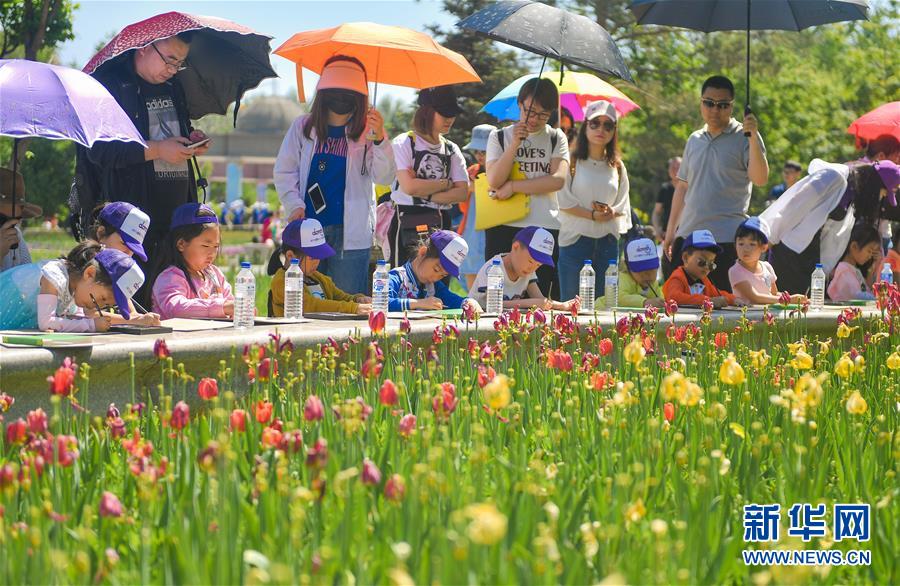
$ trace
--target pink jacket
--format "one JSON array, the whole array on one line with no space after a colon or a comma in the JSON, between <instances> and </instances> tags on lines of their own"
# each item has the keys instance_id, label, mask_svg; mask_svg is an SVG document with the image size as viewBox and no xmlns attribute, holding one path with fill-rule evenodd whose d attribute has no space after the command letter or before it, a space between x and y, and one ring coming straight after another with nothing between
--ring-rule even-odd
<instances>
[{"instance_id":1,"label":"pink jacket","mask_svg":"<svg viewBox=\"0 0 900 586\"><path fill-rule=\"evenodd\" d=\"M159 314L161 319L180 318L217 318L226 317L224 310L225 302L235 300L230 285L221 270L213 264L206 270L203 280L191 277L196 288L196 294L191 288L182 270L174 266L170 266L157 277L152 289L152 301L153 311Z\"/></svg>"}]
</instances>

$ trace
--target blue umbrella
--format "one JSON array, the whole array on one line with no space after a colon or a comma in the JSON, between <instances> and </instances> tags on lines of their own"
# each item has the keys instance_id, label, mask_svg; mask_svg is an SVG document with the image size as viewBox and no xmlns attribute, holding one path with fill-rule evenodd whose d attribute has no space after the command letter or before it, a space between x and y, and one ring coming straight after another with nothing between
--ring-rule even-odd
<instances>
[{"instance_id":1,"label":"blue umbrella","mask_svg":"<svg viewBox=\"0 0 900 586\"><path fill-rule=\"evenodd\" d=\"M750 113L750 30L790 30L797 31L813 26L836 22L867 19L868 4L866 0L635 0L629 7L639 24L652 24L673 26L706 32L716 31L747 30L746 73L747 91L745 112Z\"/></svg>"}]
</instances>

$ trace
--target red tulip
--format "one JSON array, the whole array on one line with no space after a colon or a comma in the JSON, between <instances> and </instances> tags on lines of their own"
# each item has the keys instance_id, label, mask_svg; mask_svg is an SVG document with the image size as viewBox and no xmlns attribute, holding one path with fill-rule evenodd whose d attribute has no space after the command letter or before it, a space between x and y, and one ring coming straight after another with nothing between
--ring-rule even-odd
<instances>
[{"instance_id":1,"label":"red tulip","mask_svg":"<svg viewBox=\"0 0 900 586\"><path fill-rule=\"evenodd\" d=\"M596 391L600 391L612 387L615 383L614 379L607 371L602 371L600 372L595 372L591 375L590 382L591 388Z\"/></svg>"},{"instance_id":2,"label":"red tulip","mask_svg":"<svg viewBox=\"0 0 900 586\"><path fill-rule=\"evenodd\" d=\"M318 438L312 447L307 450L306 466L321 469L325 467L327 463L328 455L327 441L323 438Z\"/></svg>"},{"instance_id":3,"label":"red tulip","mask_svg":"<svg viewBox=\"0 0 900 586\"><path fill-rule=\"evenodd\" d=\"M16 479L16 468L11 464L6 462L0 469L0 489L12 486Z\"/></svg>"},{"instance_id":4,"label":"red tulip","mask_svg":"<svg viewBox=\"0 0 900 586\"><path fill-rule=\"evenodd\" d=\"M399 423L399 433L404 437L408 437L415 431L416 427L417 419L415 415L411 414L405 414L401 419Z\"/></svg>"},{"instance_id":5,"label":"red tulip","mask_svg":"<svg viewBox=\"0 0 900 586\"><path fill-rule=\"evenodd\" d=\"M20 418L15 421L7 425L6 432L6 441L7 445L25 442L27 428L26 423L23 419Z\"/></svg>"},{"instance_id":6,"label":"red tulip","mask_svg":"<svg viewBox=\"0 0 900 586\"><path fill-rule=\"evenodd\" d=\"M106 415L108 419L112 419L116 418L120 416L120 412L114 403L110 403L108 407Z\"/></svg>"},{"instance_id":7,"label":"red tulip","mask_svg":"<svg viewBox=\"0 0 900 586\"><path fill-rule=\"evenodd\" d=\"M258 377L260 381L265 382L272 378L276 378L278 375L278 361L271 358L265 358L261 360L258 369Z\"/></svg>"},{"instance_id":8,"label":"red tulip","mask_svg":"<svg viewBox=\"0 0 900 586\"><path fill-rule=\"evenodd\" d=\"M678 310L678 304L674 299L670 299L665 302L665 314L670 317L674 317Z\"/></svg>"},{"instance_id":9,"label":"red tulip","mask_svg":"<svg viewBox=\"0 0 900 586\"><path fill-rule=\"evenodd\" d=\"M547 323L547 319L546 315L544 311L540 309L536 309L533 313L532 317L535 324L539 324L543 325Z\"/></svg>"},{"instance_id":10,"label":"red tulip","mask_svg":"<svg viewBox=\"0 0 900 586\"><path fill-rule=\"evenodd\" d=\"M495 370L491 367L486 367L482 365L479 365L478 370L477 381L479 388L484 388L484 386L495 378L496 374Z\"/></svg>"},{"instance_id":11,"label":"red tulip","mask_svg":"<svg viewBox=\"0 0 900 586\"><path fill-rule=\"evenodd\" d=\"M57 370L55 374L47 379L50 384L50 391L53 395L68 396L73 392L74 388L76 370L75 369L75 364L70 358L66 358L61 366Z\"/></svg>"},{"instance_id":12,"label":"red tulip","mask_svg":"<svg viewBox=\"0 0 900 586\"><path fill-rule=\"evenodd\" d=\"M386 317L383 311L371 311L368 318L368 323L372 333L377 334L384 330L386 322Z\"/></svg>"},{"instance_id":13,"label":"red tulip","mask_svg":"<svg viewBox=\"0 0 900 586\"><path fill-rule=\"evenodd\" d=\"M550 350L547 354L547 362L550 367L567 373L573 369L573 360L570 354L563 350Z\"/></svg>"},{"instance_id":14,"label":"red tulip","mask_svg":"<svg viewBox=\"0 0 900 586\"><path fill-rule=\"evenodd\" d=\"M42 435L48 430L47 414L40 408L37 409L29 412L26 417L29 429L33 434Z\"/></svg>"},{"instance_id":15,"label":"red tulip","mask_svg":"<svg viewBox=\"0 0 900 586\"><path fill-rule=\"evenodd\" d=\"M246 430L247 414L245 410L241 409L234 409L231 413L229 418L230 424L230 428L232 432L245 432Z\"/></svg>"},{"instance_id":16,"label":"red tulip","mask_svg":"<svg viewBox=\"0 0 900 586\"><path fill-rule=\"evenodd\" d=\"M455 387L452 383L446 382L441 384L441 392L433 398L432 403L433 410L438 417L446 419L454 412L457 406L458 402L456 395Z\"/></svg>"},{"instance_id":17,"label":"red tulip","mask_svg":"<svg viewBox=\"0 0 900 586\"><path fill-rule=\"evenodd\" d=\"M675 408L674 404L670 402L666 402L664 405L664 416L666 420L671 423L674 419L675 415Z\"/></svg>"},{"instance_id":18,"label":"red tulip","mask_svg":"<svg viewBox=\"0 0 900 586\"><path fill-rule=\"evenodd\" d=\"M154 354L158 360L163 360L170 357L171 353L164 339L157 339L154 344L154 348L153 350Z\"/></svg>"},{"instance_id":19,"label":"red tulip","mask_svg":"<svg viewBox=\"0 0 900 586\"><path fill-rule=\"evenodd\" d=\"M120 417L116 417L107 419L107 424L110 430L110 433L113 438L120 438L125 436L126 432L126 428L124 420Z\"/></svg>"},{"instance_id":20,"label":"red tulip","mask_svg":"<svg viewBox=\"0 0 900 586\"><path fill-rule=\"evenodd\" d=\"M399 326L400 332L405 333L409 333L411 330L411 323L409 319L405 316L400 320L400 324Z\"/></svg>"},{"instance_id":21,"label":"red tulip","mask_svg":"<svg viewBox=\"0 0 900 586\"><path fill-rule=\"evenodd\" d=\"M0 392L0 412L4 412L8 411L10 407L14 404L15 400L13 397L4 392Z\"/></svg>"},{"instance_id":22,"label":"red tulip","mask_svg":"<svg viewBox=\"0 0 900 586\"><path fill-rule=\"evenodd\" d=\"M273 403L263 400L259 400L255 406L255 416L257 421L262 424L266 424L272 416L273 410Z\"/></svg>"},{"instance_id":23,"label":"red tulip","mask_svg":"<svg viewBox=\"0 0 900 586\"><path fill-rule=\"evenodd\" d=\"M384 491L385 496L388 500L396 502L400 501L405 497L406 487L403 477L397 474L393 474L387 481L385 484Z\"/></svg>"},{"instance_id":24,"label":"red tulip","mask_svg":"<svg viewBox=\"0 0 900 586\"><path fill-rule=\"evenodd\" d=\"M397 404L398 398L397 386L389 379L385 380L380 389L379 396L381 404L387 406L392 406Z\"/></svg>"},{"instance_id":25,"label":"red tulip","mask_svg":"<svg viewBox=\"0 0 900 586\"><path fill-rule=\"evenodd\" d=\"M714 305L710 299L705 299L702 305L703 313L707 315L711 314L711 313L714 309Z\"/></svg>"},{"instance_id":26,"label":"red tulip","mask_svg":"<svg viewBox=\"0 0 900 586\"><path fill-rule=\"evenodd\" d=\"M366 458L363 462L361 478L364 485L376 485L380 483L382 478L381 473L377 466L370 459Z\"/></svg>"},{"instance_id":27,"label":"red tulip","mask_svg":"<svg viewBox=\"0 0 900 586\"><path fill-rule=\"evenodd\" d=\"M202 378L198 384L198 395L205 400L210 400L218 396L218 387L217 380L213 378Z\"/></svg>"},{"instance_id":28,"label":"red tulip","mask_svg":"<svg viewBox=\"0 0 900 586\"><path fill-rule=\"evenodd\" d=\"M316 395L310 395L305 403L304 410L304 419L307 421L318 421L323 419L325 411L322 401Z\"/></svg>"},{"instance_id":29,"label":"red tulip","mask_svg":"<svg viewBox=\"0 0 900 586\"><path fill-rule=\"evenodd\" d=\"M717 332L714 337L714 344L717 349L721 349L725 348L728 344L728 334L725 332Z\"/></svg>"},{"instance_id":30,"label":"red tulip","mask_svg":"<svg viewBox=\"0 0 900 586\"><path fill-rule=\"evenodd\" d=\"M190 410L188 405L184 401L180 401L174 406L170 422L172 427L177 430L181 430L189 424L190 420Z\"/></svg>"},{"instance_id":31,"label":"red tulip","mask_svg":"<svg viewBox=\"0 0 900 586\"><path fill-rule=\"evenodd\" d=\"M99 505L99 515L102 517L121 517L123 513L123 507L116 495L108 491L104 491L101 497Z\"/></svg>"},{"instance_id":32,"label":"red tulip","mask_svg":"<svg viewBox=\"0 0 900 586\"><path fill-rule=\"evenodd\" d=\"M72 465L79 455L77 438L73 436L60 435L56 437L56 448L57 462L64 467L68 467Z\"/></svg>"},{"instance_id":33,"label":"red tulip","mask_svg":"<svg viewBox=\"0 0 900 586\"><path fill-rule=\"evenodd\" d=\"M467 300L465 300L462 305L463 318L466 322L470 322L478 320L478 314L475 309L474 305Z\"/></svg>"},{"instance_id":34,"label":"red tulip","mask_svg":"<svg viewBox=\"0 0 900 586\"><path fill-rule=\"evenodd\" d=\"M599 343L599 351L601 356L606 356L612 353L614 349L614 344L610 338L602 338Z\"/></svg>"},{"instance_id":35,"label":"red tulip","mask_svg":"<svg viewBox=\"0 0 900 586\"><path fill-rule=\"evenodd\" d=\"M288 454L296 454L302 448L303 442L302 432L299 430L293 430L284 434L278 447L284 452Z\"/></svg>"},{"instance_id":36,"label":"red tulip","mask_svg":"<svg viewBox=\"0 0 900 586\"><path fill-rule=\"evenodd\" d=\"M270 448L268 447L274 448L279 446L282 440L283 435L281 431L275 428L267 426L262 430L261 441L264 447Z\"/></svg>"},{"instance_id":37,"label":"red tulip","mask_svg":"<svg viewBox=\"0 0 900 586\"><path fill-rule=\"evenodd\" d=\"M649 321L653 321L657 318L659 311L655 306L646 306L644 313L645 318Z\"/></svg>"}]
</instances>

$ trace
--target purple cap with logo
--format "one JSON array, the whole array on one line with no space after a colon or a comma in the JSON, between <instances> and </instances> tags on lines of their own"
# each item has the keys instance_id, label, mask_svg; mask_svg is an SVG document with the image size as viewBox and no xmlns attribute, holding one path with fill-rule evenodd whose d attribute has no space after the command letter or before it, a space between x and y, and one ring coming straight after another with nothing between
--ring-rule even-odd
<instances>
[{"instance_id":1,"label":"purple cap with logo","mask_svg":"<svg viewBox=\"0 0 900 586\"><path fill-rule=\"evenodd\" d=\"M722 248L717 243L711 232L708 230L695 230L685 238L682 247L682 251L687 250L688 248L712 250L718 254L722 252Z\"/></svg>"},{"instance_id":2,"label":"purple cap with logo","mask_svg":"<svg viewBox=\"0 0 900 586\"><path fill-rule=\"evenodd\" d=\"M298 249L304 254L312 258L321 260L335 255L334 249L327 243L321 223L317 219L308 218L291 221L282 232L282 243L290 247Z\"/></svg>"},{"instance_id":3,"label":"purple cap with logo","mask_svg":"<svg viewBox=\"0 0 900 586\"><path fill-rule=\"evenodd\" d=\"M460 268L468 252L468 245L463 238L454 232L443 230L438 230L431 234L430 239L439 252L439 261L443 268L453 277L458 277Z\"/></svg>"},{"instance_id":4,"label":"purple cap with logo","mask_svg":"<svg viewBox=\"0 0 900 586\"><path fill-rule=\"evenodd\" d=\"M170 229L174 229L178 227L195 224L209 224L213 223L218 224L218 219L215 212L209 205L196 202L183 204L174 210Z\"/></svg>"},{"instance_id":5,"label":"purple cap with logo","mask_svg":"<svg viewBox=\"0 0 900 586\"><path fill-rule=\"evenodd\" d=\"M764 243L768 243L769 239L770 229L767 222L763 219L757 216L753 216L748 218L740 224L739 229L742 228L751 230L762 236Z\"/></svg>"},{"instance_id":6,"label":"purple cap with logo","mask_svg":"<svg viewBox=\"0 0 900 586\"><path fill-rule=\"evenodd\" d=\"M873 166L880 177L887 191L887 199L892 206L897 206L896 192L900 184L900 167L896 164L889 160L883 160L876 162Z\"/></svg>"},{"instance_id":7,"label":"purple cap with logo","mask_svg":"<svg viewBox=\"0 0 900 586\"><path fill-rule=\"evenodd\" d=\"M526 245L529 252L533 259L543 265L547 265L551 267L555 266L552 256L555 244L554 236L546 229L535 226L530 226L520 230L516 235L514 239Z\"/></svg>"},{"instance_id":8,"label":"purple cap with logo","mask_svg":"<svg viewBox=\"0 0 900 586\"><path fill-rule=\"evenodd\" d=\"M108 248L104 248L94 257L97 262L111 278L114 297L118 308L123 317L130 320L129 301L144 282L144 274L133 258L118 250Z\"/></svg>"},{"instance_id":9,"label":"purple cap with logo","mask_svg":"<svg viewBox=\"0 0 900 586\"><path fill-rule=\"evenodd\" d=\"M150 224L150 217L140 209L129 203L119 201L106 203L100 212L99 218L114 227L128 248L143 261L147 262L147 256L142 244Z\"/></svg>"},{"instance_id":10,"label":"purple cap with logo","mask_svg":"<svg viewBox=\"0 0 900 586\"><path fill-rule=\"evenodd\" d=\"M639 238L631 241L626 245L625 252L625 261L629 271L633 273L658 269L660 265L660 260L657 254L656 244L648 238Z\"/></svg>"}]
</instances>

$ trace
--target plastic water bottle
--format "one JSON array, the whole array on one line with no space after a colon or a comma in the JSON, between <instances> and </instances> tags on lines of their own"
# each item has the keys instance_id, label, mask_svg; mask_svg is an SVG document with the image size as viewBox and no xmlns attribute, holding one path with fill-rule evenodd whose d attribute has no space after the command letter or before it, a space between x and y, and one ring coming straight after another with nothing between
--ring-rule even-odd
<instances>
[{"instance_id":1,"label":"plastic water bottle","mask_svg":"<svg viewBox=\"0 0 900 586\"><path fill-rule=\"evenodd\" d=\"M241 262L241 269L236 278L234 293L234 327L238 329L246 329L254 326L254 314L256 291L255 278L250 269L251 266L249 262Z\"/></svg>"},{"instance_id":2,"label":"plastic water bottle","mask_svg":"<svg viewBox=\"0 0 900 586\"><path fill-rule=\"evenodd\" d=\"M284 318L293 320L302 318L303 312L303 296L304 276L301 268L299 264L299 259L293 258L290 265L286 273L284 285Z\"/></svg>"},{"instance_id":3,"label":"plastic water bottle","mask_svg":"<svg viewBox=\"0 0 900 586\"><path fill-rule=\"evenodd\" d=\"M610 310L618 306L618 274L617 261L614 259L609 261L609 265L605 273L605 303L606 309Z\"/></svg>"},{"instance_id":4,"label":"plastic water bottle","mask_svg":"<svg viewBox=\"0 0 900 586\"><path fill-rule=\"evenodd\" d=\"M595 272L592 266L592 260L585 260L583 268L580 272L579 293L581 301L581 311L588 313L594 313L595 297Z\"/></svg>"},{"instance_id":5,"label":"plastic water bottle","mask_svg":"<svg viewBox=\"0 0 900 586\"><path fill-rule=\"evenodd\" d=\"M376 269L373 275L372 290L372 313L382 311L386 317L388 312L389 286L389 271L388 266L385 261L382 259L377 261Z\"/></svg>"},{"instance_id":6,"label":"plastic water bottle","mask_svg":"<svg viewBox=\"0 0 900 586\"><path fill-rule=\"evenodd\" d=\"M811 278L810 297L810 302L811 309L818 311L824 308L825 284L826 277L822 263L817 263Z\"/></svg>"},{"instance_id":7,"label":"plastic water bottle","mask_svg":"<svg viewBox=\"0 0 900 586\"><path fill-rule=\"evenodd\" d=\"M487 274L487 302L485 310L488 314L500 315L503 310L504 269L499 258L495 258L492 262Z\"/></svg>"},{"instance_id":8,"label":"plastic water bottle","mask_svg":"<svg viewBox=\"0 0 900 586\"><path fill-rule=\"evenodd\" d=\"M884 263L880 275L880 282L887 284L893 284L893 273L891 265L888 263Z\"/></svg>"}]
</instances>

